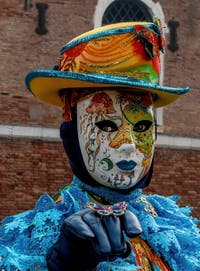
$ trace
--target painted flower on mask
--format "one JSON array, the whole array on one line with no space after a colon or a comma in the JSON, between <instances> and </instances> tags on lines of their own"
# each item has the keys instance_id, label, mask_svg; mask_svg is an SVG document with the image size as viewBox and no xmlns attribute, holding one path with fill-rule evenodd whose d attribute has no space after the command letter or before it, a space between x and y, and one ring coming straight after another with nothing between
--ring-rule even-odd
<instances>
[{"instance_id":1,"label":"painted flower on mask","mask_svg":"<svg viewBox=\"0 0 200 271\"><path fill-rule=\"evenodd\" d=\"M86 108L86 112L89 113L93 114L94 113L98 114L102 113L107 114L111 114L115 112L114 108L113 107L113 103L111 98L104 92L99 93L95 94L93 98L92 98L90 103L88 107Z\"/></svg>"}]
</instances>

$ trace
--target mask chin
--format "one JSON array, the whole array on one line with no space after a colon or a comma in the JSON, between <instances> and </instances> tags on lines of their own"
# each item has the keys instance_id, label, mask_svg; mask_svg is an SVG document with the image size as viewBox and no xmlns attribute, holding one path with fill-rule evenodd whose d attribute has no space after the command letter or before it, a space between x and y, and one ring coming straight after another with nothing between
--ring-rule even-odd
<instances>
[{"instance_id":1,"label":"mask chin","mask_svg":"<svg viewBox=\"0 0 200 271\"><path fill-rule=\"evenodd\" d=\"M63 145L66 153L69 159L70 164L73 172L75 176L76 176L83 182L92 186L98 187L103 186L94 180L88 172L85 166L82 156L79 143L77 129L76 118L76 114L74 114L73 119L72 121L67 122L63 122L60 127L60 136L63 142ZM150 169L146 175L134 186L128 189L114 189L117 191L123 193L128 193L138 188L143 188L149 185L152 176L153 170L153 160Z\"/></svg>"},{"instance_id":2,"label":"mask chin","mask_svg":"<svg viewBox=\"0 0 200 271\"><path fill-rule=\"evenodd\" d=\"M128 189L122 190L117 189L119 190L116 190L116 191L126 194L134 190L143 188L147 187L150 183L152 177L153 171L154 158L153 157L152 162L150 168L146 175L134 186Z\"/></svg>"}]
</instances>

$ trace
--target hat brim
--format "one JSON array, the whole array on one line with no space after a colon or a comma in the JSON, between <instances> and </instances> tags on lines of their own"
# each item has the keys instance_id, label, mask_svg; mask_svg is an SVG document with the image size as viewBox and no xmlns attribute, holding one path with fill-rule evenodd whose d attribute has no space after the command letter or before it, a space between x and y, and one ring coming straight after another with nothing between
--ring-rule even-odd
<instances>
[{"instance_id":1,"label":"hat brim","mask_svg":"<svg viewBox=\"0 0 200 271\"><path fill-rule=\"evenodd\" d=\"M146 91L154 94L154 107L156 108L165 106L173 102L181 96L189 91L189 87L177 88L168 87L150 83L140 80L123 76L116 76L105 74L83 74L72 72L65 72L53 70L35 70L27 74L25 81L26 86L31 93L38 98L44 102L58 106L63 107L63 103L59 95L59 90L65 88L73 89L80 88L92 88L119 87L123 87L122 91L123 90L129 87L129 91Z\"/></svg>"}]
</instances>

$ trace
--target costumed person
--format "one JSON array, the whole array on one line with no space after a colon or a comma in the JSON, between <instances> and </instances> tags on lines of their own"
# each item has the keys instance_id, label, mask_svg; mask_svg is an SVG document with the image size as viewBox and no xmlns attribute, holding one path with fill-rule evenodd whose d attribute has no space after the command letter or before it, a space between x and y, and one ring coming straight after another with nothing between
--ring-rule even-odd
<instances>
[{"instance_id":1,"label":"costumed person","mask_svg":"<svg viewBox=\"0 0 200 271\"><path fill-rule=\"evenodd\" d=\"M181 208L176 204L177 196L164 197L157 195L144 195L141 190L150 183L153 169L154 147L156 138L154 108L167 105L188 92L189 88L173 88L159 85L160 61L160 53L164 48L164 40L159 20L155 17L153 22L131 22L114 24L95 29L77 37L62 48L60 62L51 70L34 70L26 76L26 87L38 98L48 103L63 107L64 120L60 129L60 134L74 174L71 184L62 189L56 201L47 194L41 196L36 204L35 209L13 216L5 218L0 229L0 270L18 270L23 271L43 270L48 271L96 270L103 271L107 270L178 271L200 271L200 241L196 219L190 216L190 207Z\"/></svg>"}]
</instances>

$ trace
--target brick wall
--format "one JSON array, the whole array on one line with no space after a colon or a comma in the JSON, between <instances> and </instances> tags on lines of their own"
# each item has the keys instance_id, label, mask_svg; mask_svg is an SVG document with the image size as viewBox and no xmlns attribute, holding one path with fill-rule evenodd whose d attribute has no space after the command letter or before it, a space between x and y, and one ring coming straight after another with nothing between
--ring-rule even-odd
<instances>
[{"instance_id":1,"label":"brick wall","mask_svg":"<svg viewBox=\"0 0 200 271\"><path fill-rule=\"evenodd\" d=\"M164 129L165 133L180 135L199 137L200 135L200 127L198 118L196 116L200 116L200 108L199 104L200 98L200 91L199 82L200 78L199 69L200 62L199 43L200 28L199 26L200 16L199 18L200 10L200 2L197 0L178 0L174 1L170 0L169 1L161 0L160 3L164 11L166 23L170 20L176 20L179 24L177 31L177 42L179 49L172 53L168 48L170 40L170 33L166 34L166 48L164 74L164 84L174 87L190 86L191 90L186 96L164 109Z\"/></svg>"},{"instance_id":2,"label":"brick wall","mask_svg":"<svg viewBox=\"0 0 200 271\"><path fill-rule=\"evenodd\" d=\"M0 218L33 208L36 201L41 194L47 192L52 196L64 185L70 182L72 175L70 167L61 142L53 143L39 140L31 141L19 139L1 139L0 144L2 152L0 158L0 177L1 175L0 190L1 205L0 212ZM175 194L183 196L179 204L195 207L193 214L198 217L200 212L199 192L200 188L198 172L200 153L196 151L189 151L166 149L156 149L155 158L154 174L150 186L143 191L149 193L155 193L166 196Z\"/></svg>"},{"instance_id":3,"label":"brick wall","mask_svg":"<svg viewBox=\"0 0 200 271\"><path fill-rule=\"evenodd\" d=\"M199 193L200 189L199 176L199 165L200 151L193 151L161 148L157 148L155 154L154 171L152 180L150 186L143 191L149 193L155 193L166 196L173 195L178 195L182 197L178 203L181 206L192 206L193 210L192 214L195 216L200 217L200 208Z\"/></svg>"},{"instance_id":4,"label":"brick wall","mask_svg":"<svg viewBox=\"0 0 200 271\"><path fill-rule=\"evenodd\" d=\"M55 193L65 184L70 180L72 175L69 167L67 158L65 154L61 143L56 143L46 142L39 140L31 141L20 139L1 139L0 142L1 153L0 160L0 174L1 178L0 187L0 195L1 201L0 216L1 218L10 214L14 214L34 207L35 202L42 193L49 192L51 196Z\"/></svg>"},{"instance_id":5,"label":"brick wall","mask_svg":"<svg viewBox=\"0 0 200 271\"><path fill-rule=\"evenodd\" d=\"M0 72L1 76L0 87L0 104L1 108L0 123L5 123L35 125L41 125L58 127L61 115L60 111L57 107L48 105L35 99L25 88L24 79L25 75L30 71L34 69L51 69L57 61L59 57L59 51L61 47L75 36L93 28L92 21L95 5L92 5L90 0L68 1L32 1L33 7L24 12L22 1L17 0L7 1L0 0L0 26L1 34L0 41L1 45L0 50ZM35 31L38 24L38 11L35 5L38 2L48 3L48 8L46 11L46 26L49 32L45 35L38 35ZM36 110L38 114L33 114ZM97 2L93 0L93 4Z\"/></svg>"}]
</instances>

